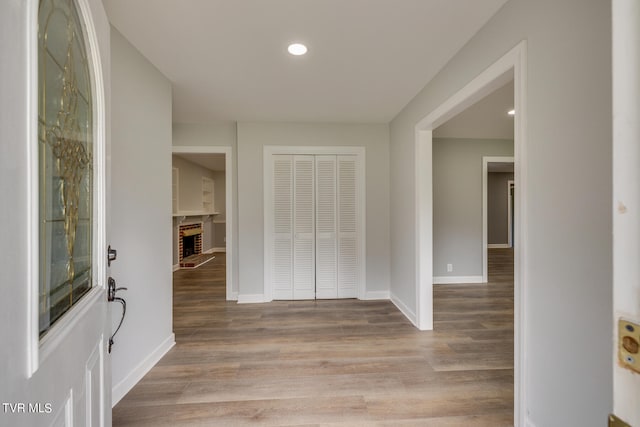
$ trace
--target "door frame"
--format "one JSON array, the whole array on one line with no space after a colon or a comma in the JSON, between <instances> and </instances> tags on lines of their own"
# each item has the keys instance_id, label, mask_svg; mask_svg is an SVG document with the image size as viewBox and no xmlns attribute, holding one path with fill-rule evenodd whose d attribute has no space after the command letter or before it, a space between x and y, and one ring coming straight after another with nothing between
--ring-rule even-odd
<instances>
[{"instance_id":1,"label":"door frame","mask_svg":"<svg viewBox=\"0 0 640 427\"><path fill-rule=\"evenodd\" d=\"M508 244L511 249L513 246L513 230L512 232L513 224L513 204L511 196L511 189L514 188L514 198L515 196L515 180L507 180L507 193L508 207L507 211L508 219L507 224L508 222Z\"/></svg>"},{"instance_id":2,"label":"door frame","mask_svg":"<svg viewBox=\"0 0 640 427\"><path fill-rule=\"evenodd\" d=\"M232 147L228 146L172 146L172 154L188 153L193 154L225 154L225 211L226 267L226 300L238 300L238 289L235 282L236 278L233 270L235 249L234 250L233 225L234 212L233 205L233 174Z\"/></svg>"},{"instance_id":3,"label":"door frame","mask_svg":"<svg viewBox=\"0 0 640 427\"><path fill-rule=\"evenodd\" d=\"M613 374L613 413L631 425L640 425L640 410L638 403L640 396L640 376L624 366L619 360L619 351L620 333L618 329L618 320L623 319L640 322L640 305L637 297L640 290L640 272L636 265L640 254L640 223L639 219L640 195L640 149L637 138L640 134L640 110L637 99L640 92L640 10L637 0L617 0L612 2L612 30L613 126L613 194L612 201L613 239L613 280L612 335L611 362Z\"/></svg>"},{"instance_id":4,"label":"door frame","mask_svg":"<svg viewBox=\"0 0 640 427\"><path fill-rule=\"evenodd\" d=\"M488 241L488 172L489 163L514 163L514 157L504 156L483 156L482 175L482 255L482 283L488 283L488 250L489 246ZM509 242L511 239L511 231L509 231ZM511 220L509 216L509 225Z\"/></svg>"},{"instance_id":5,"label":"door frame","mask_svg":"<svg viewBox=\"0 0 640 427\"><path fill-rule=\"evenodd\" d=\"M523 40L421 120L415 125L415 149L414 180L416 247L415 246L416 306L415 325L422 330L433 330L433 208L432 147L433 130L471 105L506 83L513 77L515 94L514 143L514 154L515 178L520 188L515 197L515 216L514 297L514 419L516 425L525 425L526 407L526 354L527 342L526 329L527 319L524 302L526 298L525 267L524 262L527 243L525 209L527 197L526 153L527 89L527 43Z\"/></svg>"},{"instance_id":6,"label":"door frame","mask_svg":"<svg viewBox=\"0 0 640 427\"><path fill-rule=\"evenodd\" d=\"M264 145L263 150L263 190L264 246L263 250L264 256L264 301L269 302L273 300L273 291L270 280L269 267L272 256L271 243L271 232L273 221L272 207L273 201L273 165L272 156L279 155L355 155L357 159L358 193L360 200L357 210L359 214L359 223L358 227L359 239L358 257L360 261L359 268L358 299L366 299L366 189L365 148L360 146L274 146Z\"/></svg>"}]
</instances>

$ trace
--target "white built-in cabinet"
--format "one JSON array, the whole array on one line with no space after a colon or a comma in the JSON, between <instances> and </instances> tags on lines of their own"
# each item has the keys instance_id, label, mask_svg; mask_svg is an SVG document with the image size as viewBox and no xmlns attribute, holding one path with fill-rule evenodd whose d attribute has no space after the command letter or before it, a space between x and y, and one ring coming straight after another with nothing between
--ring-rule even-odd
<instances>
[{"instance_id":1,"label":"white built-in cabinet","mask_svg":"<svg viewBox=\"0 0 640 427\"><path fill-rule=\"evenodd\" d=\"M363 242L364 218L362 206L364 197L363 172L358 155L271 154L269 167L265 169L265 181L269 183L265 199L265 278L273 299L280 300L353 298L360 297L364 269Z\"/></svg>"},{"instance_id":2,"label":"white built-in cabinet","mask_svg":"<svg viewBox=\"0 0 640 427\"><path fill-rule=\"evenodd\" d=\"M212 179L202 176L202 208L203 212L208 213L214 213L214 182Z\"/></svg>"}]
</instances>

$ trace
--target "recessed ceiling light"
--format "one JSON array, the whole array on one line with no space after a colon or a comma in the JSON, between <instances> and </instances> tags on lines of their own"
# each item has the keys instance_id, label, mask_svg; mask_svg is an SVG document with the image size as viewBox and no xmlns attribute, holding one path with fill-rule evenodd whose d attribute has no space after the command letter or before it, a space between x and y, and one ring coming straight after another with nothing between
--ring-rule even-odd
<instances>
[{"instance_id":1,"label":"recessed ceiling light","mask_svg":"<svg viewBox=\"0 0 640 427\"><path fill-rule=\"evenodd\" d=\"M514 116L515 114L515 110L513 109L509 111L508 112L507 114L511 116Z\"/></svg>"},{"instance_id":2,"label":"recessed ceiling light","mask_svg":"<svg viewBox=\"0 0 640 427\"><path fill-rule=\"evenodd\" d=\"M298 43L293 43L288 46L288 52L292 55L298 56L306 54L308 50L306 46L304 44Z\"/></svg>"}]
</instances>

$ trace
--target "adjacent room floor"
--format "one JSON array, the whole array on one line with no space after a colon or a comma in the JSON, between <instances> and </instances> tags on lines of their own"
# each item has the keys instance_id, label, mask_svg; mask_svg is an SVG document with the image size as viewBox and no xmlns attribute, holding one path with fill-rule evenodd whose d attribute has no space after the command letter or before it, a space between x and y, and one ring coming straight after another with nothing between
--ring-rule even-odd
<instances>
[{"instance_id":1,"label":"adjacent room floor","mask_svg":"<svg viewBox=\"0 0 640 427\"><path fill-rule=\"evenodd\" d=\"M420 332L388 301L329 300L240 305L225 301L224 254L195 270L181 270L174 273L174 328L177 344L122 400L113 410L113 426L259 426L513 426L513 252L509 249L491 249L489 253L489 284L455 285L437 285L434 292L435 331Z\"/></svg>"}]
</instances>

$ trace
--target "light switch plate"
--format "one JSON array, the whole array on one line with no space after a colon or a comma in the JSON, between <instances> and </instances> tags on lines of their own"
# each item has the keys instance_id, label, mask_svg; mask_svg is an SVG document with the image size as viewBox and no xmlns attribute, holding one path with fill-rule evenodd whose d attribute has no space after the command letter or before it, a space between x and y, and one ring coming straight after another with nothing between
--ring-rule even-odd
<instances>
[{"instance_id":1,"label":"light switch plate","mask_svg":"<svg viewBox=\"0 0 640 427\"><path fill-rule=\"evenodd\" d=\"M619 319L618 326L618 354L621 365L636 372L640 373L640 325L624 319Z\"/></svg>"}]
</instances>

